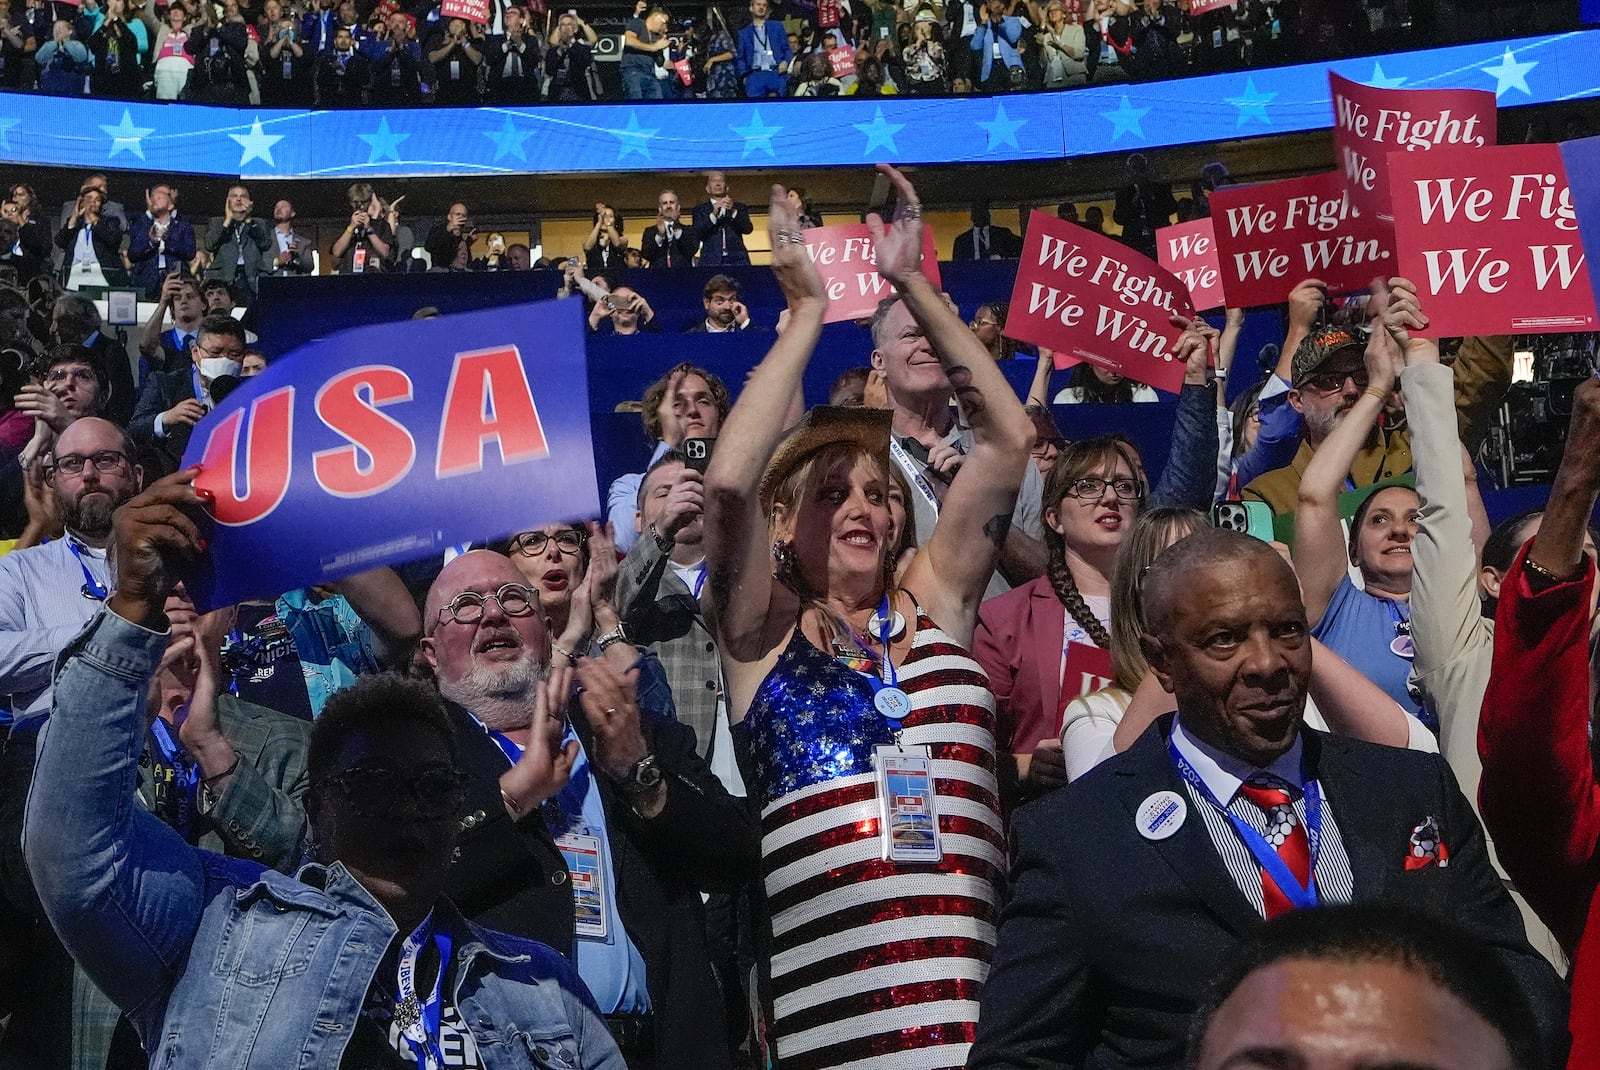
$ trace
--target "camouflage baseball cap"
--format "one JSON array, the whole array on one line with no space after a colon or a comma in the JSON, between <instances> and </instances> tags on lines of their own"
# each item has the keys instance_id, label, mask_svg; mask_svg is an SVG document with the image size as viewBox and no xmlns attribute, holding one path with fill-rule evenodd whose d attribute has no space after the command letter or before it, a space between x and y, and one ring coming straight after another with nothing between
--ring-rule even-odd
<instances>
[{"instance_id":1,"label":"camouflage baseball cap","mask_svg":"<svg viewBox=\"0 0 1600 1070\"><path fill-rule=\"evenodd\" d=\"M1365 340L1343 327L1325 327L1313 332L1300 342L1292 359L1291 372L1292 385L1298 388L1335 354L1347 349L1355 349L1359 355L1365 349Z\"/></svg>"}]
</instances>

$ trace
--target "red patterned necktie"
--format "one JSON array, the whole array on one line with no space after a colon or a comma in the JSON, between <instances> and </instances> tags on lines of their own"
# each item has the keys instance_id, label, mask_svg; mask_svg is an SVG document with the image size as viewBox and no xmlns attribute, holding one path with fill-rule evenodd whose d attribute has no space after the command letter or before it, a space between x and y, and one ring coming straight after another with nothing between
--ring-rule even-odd
<instances>
[{"instance_id":1,"label":"red patterned necktie","mask_svg":"<svg viewBox=\"0 0 1600 1070\"><path fill-rule=\"evenodd\" d=\"M1265 839L1274 849L1303 888L1310 886L1310 854L1308 838L1302 823L1294 811L1289 793L1275 784L1245 782L1238 791L1266 814L1267 825ZM1265 916L1269 920L1294 909L1294 904L1264 869L1261 875Z\"/></svg>"}]
</instances>

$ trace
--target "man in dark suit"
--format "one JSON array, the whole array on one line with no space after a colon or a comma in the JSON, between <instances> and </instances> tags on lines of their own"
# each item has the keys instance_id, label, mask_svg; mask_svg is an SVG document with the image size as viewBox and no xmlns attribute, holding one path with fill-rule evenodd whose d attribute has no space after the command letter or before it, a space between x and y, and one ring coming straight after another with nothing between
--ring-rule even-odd
<instances>
[{"instance_id":1,"label":"man in dark suit","mask_svg":"<svg viewBox=\"0 0 1600 1070\"><path fill-rule=\"evenodd\" d=\"M208 259L204 278L219 279L228 284L237 304L248 305L254 303L258 276L269 271L276 248L270 225L264 220L251 215L253 203L247 187L237 183L228 190L224 215L212 221L204 243Z\"/></svg>"},{"instance_id":2,"label":"man in dark suit","mask_svg":"<svg viewBox=\"0 0 1600 1070\"><path fill-rule=\"evenodd\" d=\"M992 225L989 205L980 203L973 206L970 213L972 228L956 236L953 247L952 260L1016 259L1022 255L1022 240L1008 228Z\"/></svg>"},{"instance_id":3,"label":"man in dark suit","mask_svg":"<svg viewBox=\"0 0 1600 1070\"><path fill-rule=\"evenodd\" d=\"M752 232L753 226L747 205L732 199L723 171L708 172L706 186L707 199L693 207L692 224L695 237L699 244L701 266L725 266L750 265L750 259L743 238Z\"/></svg>"},{"instance_id":4,"label":"man in dark suit","mask_svg":"<svg viewBox=\"0 0 1600 1070\"><path fill-rule=\"evenodd\" d=\"M579 699L568 704L571 654L556 649L561 666L550 666L552 646L533 593L510 560L488 550L458 556L440 572L427 597L422 653L454 711L470 779L458 859L452 867L450 893L472 920L551 943L572 956L631 1066L730 1068L719 994L707 955L700 892L735 889L756 871L759 849L756 822L732 799L695 752L694 733L677 722L642 712L635 694L638 656L604 597L594 601L599 656L578 662Z\"/></svg>"},{"instance_id":5,"label":"man in dark suit","mask_svg":"<svg viewBox=\"0 0 1600 1070\"><path fill-rule=\"evenodd\" d=\"M1312 653L1304 611L1293 572L1267 544L1222 529L1206 529L1169 547L1145 576L1146 654L1163 685L1177 697L1179 713L1152 726L1131 747L1078 781L1017 812L1012 896L1005 911L969 1068L1161 1067L1179 1064L1190 1019L1225 953L1269 918L1322 903L1390 901L1460 922L1485 941L1518 979L1552 1055L1563 1046L1566 997L1561 982L1525 940L1520 916L1488 861L1482 829L1442 758L1306 730L1301 723Z\"/></svg>"},{"instance_id":6,"label":"man in dark suit","mask_svg":"<svg viewBox=\"0 0 1600 1070\"><path fill-rule=\"evenodd\" d=\"M141 451L141 460L146 466L147 479L177 471L195 424L210 410L209 381L221 375L239 375L246 343L243 327L228 314L211 314L201 320L193 345L189 347L190 362L179 361L165 369L148 374L128 426L129 437Z\"/></svg>"}]
</instances>

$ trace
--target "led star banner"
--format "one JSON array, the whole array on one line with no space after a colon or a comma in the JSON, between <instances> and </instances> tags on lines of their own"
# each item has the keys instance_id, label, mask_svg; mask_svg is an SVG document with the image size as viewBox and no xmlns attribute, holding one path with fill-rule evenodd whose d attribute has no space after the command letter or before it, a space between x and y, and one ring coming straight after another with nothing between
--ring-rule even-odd
<instances>
[{"instance_id":1,"label":"led star banner","mask_svg":"<svg viewBox=\"0 0 1600 1070\"><path fill-rule=\"evenodd\" d=\"M1357 209L1386 223L1392 221L1387 160L1391 152L1422 153L1445 147L1481 148L1495 142L1497 103L1495 93L1478 90L1438 89L1385 89L1361 84L1330 72L1329 78L1334 107L1334 141L1343 183Z\"/></svg>"},{"instance_id":2,"label":"led star banner","mask_svg":"<svg viewBox=\"0 0 1600 1070\"><path fill-rule=\"evenodd\" d=\"M867 224L845 224L804 230L806 247L822 278L829 300L825 323L855 320L872 316L879 303L896 292L875 267L875 251ZM921 271L937 290L941 285L936 248L931 226L924 224Z\"/></svg>"},{"instance_id":3,"label":"led star banner","mask_svg":"<svg viewBox=\"0 0 1600 1070\"><path fill-rule=\"evenodd\" d=\"M1035 210L1029 219L1025 244L1010 302L1005 335L1055 351L1057 361L1088 362L1113 370L1137 381L1175 394L1181 388L1185 367L1173 354L1181 330L1169 322L1174 314L1190 318L1195 314L1184 283L1158 264L1113 238Z\"/></svg>"},{"instance_id":4,"label":"led star banner","mask_svg":"<svg viewBox=\"0 0 1600 1070\"><path fill-rule=\"evenodd\" d=\"M1335 171L1297 179L1218 189L1210 197L1222 286L1229 306L1241 308L1284 302L1297 283L1309 278L1319 279L1334 293L1366 289L1374 276L1394 274L1394 238L1389 228L1355 208Z\"/></svg>"},{"instance_id":5,"label":"led star banner","mask_svg":"<svg viewBox=\"0 0 1600 1070\"><path fill-rule=\"evenodd\" d=\"M1045 161L1328 129L1334 118L1327 73L1380 89L1485 89L1507 108L1600 96L1600 29L1191 77L1171 81L1098 85L1062 91L970 97L845 97L829 100L637 102L509 107L299 110L104 100L0 92L0 162L96 170L123 168L163 174L205 174L264 179L375 179L437 175L638 173L719 169Z\"/></svg>"},{"instance_id":6,"label":"led star banner","mask_svg":"<svg viewBox=\"0 0 1600 1070\"><path fill-rule=\"evenodd\" d=\"M196 426L183 463L203 465L195 487L214 496L214 533L200 573L189 580L190 594L203 610L322 583L377 566L428 557L460 542L501 536L528 526L599 514L589 417L581 302L554 301L344 331L295 350L240 387Z\"/></svg>"},{"instance_id":7,"label":"led star banner","mask_svg":"<svg viewBox=\"0 0 1600 1070\"><path fill-rule=\"evenodd\" d=\"M1183 281L1189 292L1193 306L1202 311L1222 307L1225 302L1212 218L1203 218L1157 230L1155 235L1159 263Z\"/></svg>"},{"instance_id":8,"label":"led star banner","mask_svg":"<svg viewBox=\"0 0 1600 1070\"><path fill-rule=\"evenodd\" d=\"M1430 321L1429 336L1512 334L1595 330L1596 305L1559 145L1521 145L1502 147L1438 150L1424 154L1392 153L1389 160L1400 271L1417 284L1422 306Z\"/></svg>"}]
</instances>

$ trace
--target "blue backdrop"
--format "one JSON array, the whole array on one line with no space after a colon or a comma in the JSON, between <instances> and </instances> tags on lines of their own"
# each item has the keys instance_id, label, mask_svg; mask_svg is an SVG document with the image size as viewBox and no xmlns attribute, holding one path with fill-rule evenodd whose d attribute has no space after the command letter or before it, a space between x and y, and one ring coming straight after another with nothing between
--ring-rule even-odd
<instances>
[{"instance_id":1,"label":"blue backdrop","mask_svg":"<svg viewBox=\"0 0 1600 1070\"><path fill-rule=\"evenodd\" d=\"M0 161L75 167L114 167L260 178L376 177L849 165L868 163L959 163L1039 160L1293 132L1332 125L1327 70L1367 84L1411 88L1493 89L1503 107L1600 96L1600 29L1539 37L1153 83L985 98L895 98L801 101L399 110L279 111L0 94Z\"/></svg>"}]
</instances>

